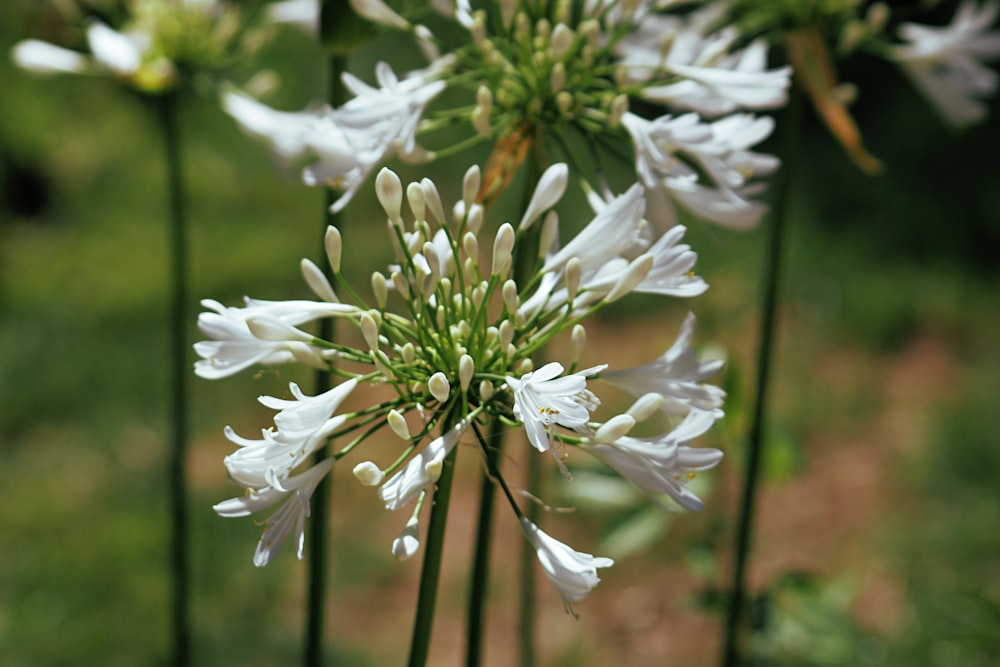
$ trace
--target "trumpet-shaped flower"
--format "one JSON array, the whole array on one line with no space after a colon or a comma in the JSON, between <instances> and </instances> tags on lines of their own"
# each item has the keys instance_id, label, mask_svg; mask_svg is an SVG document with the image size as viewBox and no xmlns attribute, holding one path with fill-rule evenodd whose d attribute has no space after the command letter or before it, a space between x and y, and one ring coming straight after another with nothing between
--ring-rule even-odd
<instances>
[{"instance_id":1,"label":"trumpet-shaped flower","mask_svg":"<svg viewBox=\"0 0 1000 667\"><path fill-rule=\"evenodd\" d=\"M405 467L386 480L379 489L379 496L387 509L395 511L408 504L437 480L444 460L458 442L468 425L464 420L447 431L447 432L431 441L421 452L410 460Z\"/></svg>"},{"instance_id":2,"label":"trumpet-shaped flower","mask_svg":"<svg viewBox=\"0 0 1000 667\"><path fill-rule=\"evenodd\" d=\"M997 90L998 78L996 72L983 66L980 62L1000 58L1000 32L989 30L996 20L1000 6L996 1L988 1L977 7L975 0L965 0L959 7L951 23L944 27L935 27L913 23L904 23L899 28L899 34L906 42L889 50L888 57L898 63L915 84L952 126L961 127L980 121L986 115L987 107L979 98L990 96Z\"/></svg>"},{"instance_id":3,"label":"trumpet-shaped flower","mask_svg":"<svg viewBox=\"0 0 1000 667\"><path fill-rule=\"evenodd\" d=\"M637 397L650 393L655 393L665 397L660 409L669 414L683 415L693 410L707 411L718 417L722 416L721 407L726 393L716 386L705 384L706 380L719 372L724 364L721 360L699 360L692 343L696 318L693 313L689 313L683 322L676 340L659 358L648 364L633 368L602 372L601 380L618 387Z\"/></svg>"},{"instance_id":4,"label":"trumpet-shaped flower","mask_svg":"<svg viewBox=\"0 0 1000 667\"><path fill-rule=\"evenodd\" d=\"M564 370L562 363L550 362L539 369L525 374L519 378L507 376L506 383L514 395L514 414L524 425L530 443L540 451L548 451L550 444L547 432L554 424L580 431L585 430L590 417L590 412L599 406L600 400L586 388L586 372L572 374L560 377Z\"/></svg>"},{"instance_id":5,"label":"trumpet-shaped flower","mask_svg":"<svg viewBox=\"0 0 1000 667\"><path fill-rule=\"evenodd\" d=\"M582 445L582 449L601 461L634 484L661 508L667 510L672 509L659 498L666 494L684 508L694 510L701 510L704 504L685 484L695 477L696 472L714 467L722 458L723 454L720 450L709 448L693 448L684 444L704 434L716 420L716 414L693 409L673 431L662 436L646 438L621 437L610 443L599 442L594 438Z\"/></svg>"},{"instance_id":6,"label":"trumpet-shaped flower","mask_svg":"<svg viewBox=\"0 0 1000 667\"><path fill-rule=\"evenodd\" d=\"M604 557L598 557L578 551L548 535L526 517L520 519L522 529L536 552L537 557L546 575L558 588L567 612L575 614L574 604L584 599L601 582L596 570L613 566L614 560Z\"/></svg>"},{"instance_id":7,"label":"trumpet-shaped flower","mask_svg":"<svg viewBox=\"0 0 1000 667\"><path fill-rule=\"evenodd\" d=\"M323 367L324 351L300 339L276 339L272 337L262 337L253 331L250 324L256 318L263 322L270 320L292 327L322 318L356 313L357 308L343 304L300 300L271 302L247 298L245 308L227 307L214 300L203 300L201 305L215 312L202 312L198 319L199 329L212 340L196 342L193 348L202 359L195 364L195 372L201 377L212 379L227 377L256 364L275 365L301 360Z\"/></svg>"}]
</instances>

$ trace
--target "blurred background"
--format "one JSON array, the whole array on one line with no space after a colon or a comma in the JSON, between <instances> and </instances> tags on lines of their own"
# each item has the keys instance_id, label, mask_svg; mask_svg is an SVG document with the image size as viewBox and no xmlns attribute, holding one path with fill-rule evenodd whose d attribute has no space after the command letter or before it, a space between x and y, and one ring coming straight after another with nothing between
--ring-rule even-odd
<instances>
[{"instance_id":1,"label":"blurred background","mask_svg":"<svg viewBox=\"0 0 1000 667\"><path fill-rule=\"evenodd\" d=\"M996 417L1000 392L1000 213L998 104L987 122L959 135L948 130L892 66L862 57L846 62L840 74L861 89L854 110L871 151L888 166L880 178L859 173L809 112L794 183L766 464L751 573L754 665L883 665L983 667L1000 663L1000 433ZM166 194L162 147L150 103L106 78L39 78L19 72L5 56L0 61L0 530L0 663L16 666L165 664L168 650ZM719 651L719 599L725 585L753 372L762 232L738 233L690 221L688 237L711 289L693 302L629 299L589 326L588 359L623 366L646 362L668 347L688 307L699 315L698 342L727 351L727 419L701 444L722 447L728 455L718 469L698 476L707 507L701 514L663 515L597 469L571 459L576 479L570 490L552 480L547 502L580 510L546 519L548 530L578 548L618 560L573 620L545 579L539 580L540 665L714 665ZM221 433L226 423L250 437L273 416L254 402L259 394L283 395L290 380L309 382L309 374L284 368L212 382L190 377L193 406L190 459L195 665L294 664L299 657L305 568L288 549L270 566L257 570L250 559L259 530L249 521L219 519L210 506L234 494L221 460L232 449ZM181 112L191 228L191 340L200 297L236 304L245 293L260 298L305 297L297 261L318 254L324 195L277 168L264 148L243 136L210 95L190 94ZM406 654L419 574L419 559L398 565L388 547L407 517L385 514L374 494L338 468L333 488L328 664L359 666L401 664ZM454 664L460 654L480 464L471 450L461 463L431 664ZM281 87L268 103L294 111L323 95L323 55L306 35L291 28L279 30L260 64L279 72ZM517 526L501 508L486 648L487 665L514 665ZM348 268L359 286L390 257L371 187L365 186L343 221ZM0 4L0 54L24 36L52 39L53 14L40 3L12 0ZM425 168L400 167L404 179L430 175L453 203L465 167L488 156L480 151ZM352 59L351 69L370 82L374 59L394 56L384 39L368 45ZM500 205L487 224L511 218Z\"/></svg>"}]
</instances>

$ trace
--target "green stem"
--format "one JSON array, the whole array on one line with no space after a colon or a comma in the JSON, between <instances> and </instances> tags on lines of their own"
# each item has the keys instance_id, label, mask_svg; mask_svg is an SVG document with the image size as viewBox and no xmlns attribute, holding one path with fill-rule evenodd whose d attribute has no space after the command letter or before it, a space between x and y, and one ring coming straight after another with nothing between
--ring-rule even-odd
<instances>
[{"instance_id":1,"label":"green stem","mask_svg":"<svg viewBox=\"0 0 1000 667\"><path fill-rule=\"evenodd\" d=\"M303 667L320 667L323 662L323 635L325 620L325 606L328 578L329 509L331 496L332 475L328 475L316 487L311 500L311 507L306 610L306 627L304 640ZM334 107L341 103L346 93L339 76L346 66L346 58L334 54L328 60L328 100ZM324 202L317 266L323 267L332 284L333 278L325 252L325 236L327 227L338 223L339 215L330 212L330 206L336 198L332 190L327 190ZM315 376L316 395L332 387L332 372L317 369ZM323 318L320 322L317 337L326 340L334 340L333 318ZM315 452L314 459L317 463L327 458L330 448L329 442Z\"/></svg>"},{"instance_id":2,"label":"green stem","mask_svg":"<svg viewBox=\"0 0 1000 667\"><path fill-rule=\"evenodd\" d=\"M426 538L425 554L421 574L417 611L415 616L408 667L424 667L428 658L443 552L444 538L452 484L458 447L454 447L444 461L440 477L437 482L434 494ZM441 420L441 432L444 433L454 426L448 418Z\"/></svg>"},{"instance_id":3,"label":"green stem","mask_svg":"<svg viewBox=\"0 0 1000 667\"><path fill-rule=\"evenodd\" d=\"M722 666L735 667L740 664L740 626L746 603L746 575L753 529L754 512L766 424L768 388L771 370L784 235L791 194L791 183L796 167L801 118L801 94L794 87L783 120L783 162L776 190L776 198L767 240L762 291L762 301L757 362L756 393L747 445L744 480L737 526L735 552L732 573L732 588L725 621Z\"/></svg>"},{"instance_id":4,"label":"green stem","mask_svg":"<svg viewBox=\"0 0 1000 667\"><path fill-rule=\"evenodd\" d=\"M502 447L503 425L499 419L492 420L484 453L487 461L487 466L482 475L479 517L477 528L472 577L470 591L468 615L466 663L468 667L478 667L482 661L482 645L485 618L484 605L487 594L496 488L491 471L496 467Z\"/></svg>"},{"instance_id":5,"label":"green stem","mask_svg":"<svg viewBox=\"0 0 1000 667\"><path fill-rule=\"evenodd\" d=\"M187 488L185 472L187 411L187 399L185 385L187 374L186 310L187 280L186 256L187 246L178 104L179 93L171 92L157 98L159 117L164 138L168 185L170 222L168 235L171 291L170 300L170 329L171 445L168 469L168 483L171 513L171 539L170 556L172 579L172 629L173 665L180 667L189 663L190 642L189 605L188 519L186 502Z\"/></svg>"}]
</instances>

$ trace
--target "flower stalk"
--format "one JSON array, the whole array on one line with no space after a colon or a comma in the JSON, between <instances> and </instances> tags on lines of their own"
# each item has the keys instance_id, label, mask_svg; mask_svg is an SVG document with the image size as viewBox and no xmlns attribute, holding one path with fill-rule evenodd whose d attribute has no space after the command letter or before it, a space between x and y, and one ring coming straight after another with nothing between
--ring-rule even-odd
<instances>
[{"instance_id":1,"label":"flower stalk","mask_svg":"<svg viewBox=\"0 0 1000 667\"><path fill-rule=\"evenodd\" d=\"M733 565L731 576L732 586L725 616L722 667L737 667L741 662L740 652L741 622L746 606L746 573L750 557L756 499L767 426L767 400L772 369L784 242L800 135L802 104L802 95L797 85L792 88L788 107L785 112L782 125L783 139L782 150L783 166L778 176L774 206L766 240L764 274L762 278L760 323L755 384L755 395L745 457L745 466L735 538Z\"/></svg>"}]
</instances>

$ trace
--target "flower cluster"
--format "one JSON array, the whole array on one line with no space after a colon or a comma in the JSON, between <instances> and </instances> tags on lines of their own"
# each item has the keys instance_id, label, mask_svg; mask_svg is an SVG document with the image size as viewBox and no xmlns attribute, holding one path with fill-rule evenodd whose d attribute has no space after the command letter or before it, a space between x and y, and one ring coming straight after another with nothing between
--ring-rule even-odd
<instances>
[{"instance_id":1,"label":"flower cluster","mask_svg":"<svg viewBox=\"0 0 1000 667\"><path fill-rule=\"evenodd\" d=\"M492 2L475 11L467 1L431 4L438 14L427 16L428 24L415 24L379 0L351 0L355 11L382 29L409 33L428 59L427 66L398 77L385 62L376 66L376 86L369 86L348 73L343 80L354 97L338 108L319 106L295 113L277 111L232 88L223 94L223 107L248 133L269 143L277 154L288 161L308 160L302 178L310 185L325 184L343 193L332 208L340 211L378 164L393 156L421 161L484 141L494 141L494 154L484 173L484 195L487 200L504 188L528 153L559 153L565 161L574 159L568 147L582 140L594 148L597 161L616 161L629 143L634 147L636 172L661 205L650 208L650 216L671 223L676 221L675 204L701 218L739 229L755 226L766 207L752 198L763 188L755 179L776 169L777 159L750 151L770 134L774 123L754 112L779 107L786 103L790 68L767 68L765 43L740 44L737 32L714 33L713 20L721 14L715 6L685 14L654 13L651 3ZM472 135L437 152L422 149L416 138L458 123L467 123ZM604 171L577 165L573 169L600 189ZM670 113L651 118L639 109L665 107ZM465 38L457 45L436 35L454 35L457 31Z\"/></svg>"},{"instance_id":2,"label":"flower cluster","mask_svg":"<svg viewBox=\"0 0 1000 667\"><path fill-rule=\"evenodd\" d=\"M371 276L371 297L366 300L345 281L341 268L343 239L338 229L329 227L326 248L333 283L313 262L302 260L303 275L317 300L267 301L248 299L243 307L226 307L208 299L198 324L208 339L197 344L196 374L208 378L226 377L249 367L300 362L329 370L344 380L325 393L310 397L291 384L292 400L263 397L261 403L279 412L258 441L225 430L238 449L224 461L231 477L246 493L215 506L223 516L243 516L277 506L266 522L253 561L264 566L288 538L301 550L310 494L335 462L358 449L372 434L387 427L402 443L394 462L361 461L352 468L359 482L374 488L389 511L414 504L414 511L391 550L402 560L418 551L420 513L442 470L461 441L478 441L486 451L480 428L494 420L523 428L532 447L551 454L564 473L569 450L588 453L631 481L663 507L700 508L701 503L684 485L690 475L719 463L721 451L689 445L722 416L723 391L704 382L720 369L720 362L698 360L692 346L694 317L688 316L675 343L659 359L635 369L577 368L585 342L585 318L633 292L690 298L708 287L692 270L697 255L682 241L685 229L679 225L656 238L645 219L644 188L639 184L606 200L595 200L595 217L569 242L560 245L558 215L554 210L570 180L567 166L559 163L544 172L520 221L499 226L490 248L482 247L484 209L476 200L483 186L480 170L473 166L464 176L462 201L448 210L428 178L404 188L396 174L384 168L376 177L376 193L386 214L396 262ZM597 570L613 563L577 552L547 535L525 518L508 491L508 498L548 575L559 588L568 610L598 583ZM635 395L636 401L627 411L600 422L593 417L601 402L591 385L600 378ZM362 347L316 337L300 327L321 318L336 318L359 333ZM533 368L539 350L564 331L572 340L568 358ZM385 399L353 411L340 409L361 382L384 388ZM539 250L525 259L536 268L525 278L512 278L514 263L524 261L524 238L531 233L539 238ZM637 422L677 425L656 437L637 438L628 435ZM342 446L318 463L311 456L331 440ZM509 491L497 466L490 475ZM408 224L403 217L404 197L413 216ZM334 285L350 299L339 300Z\"/></svg>"}]
</instances>

